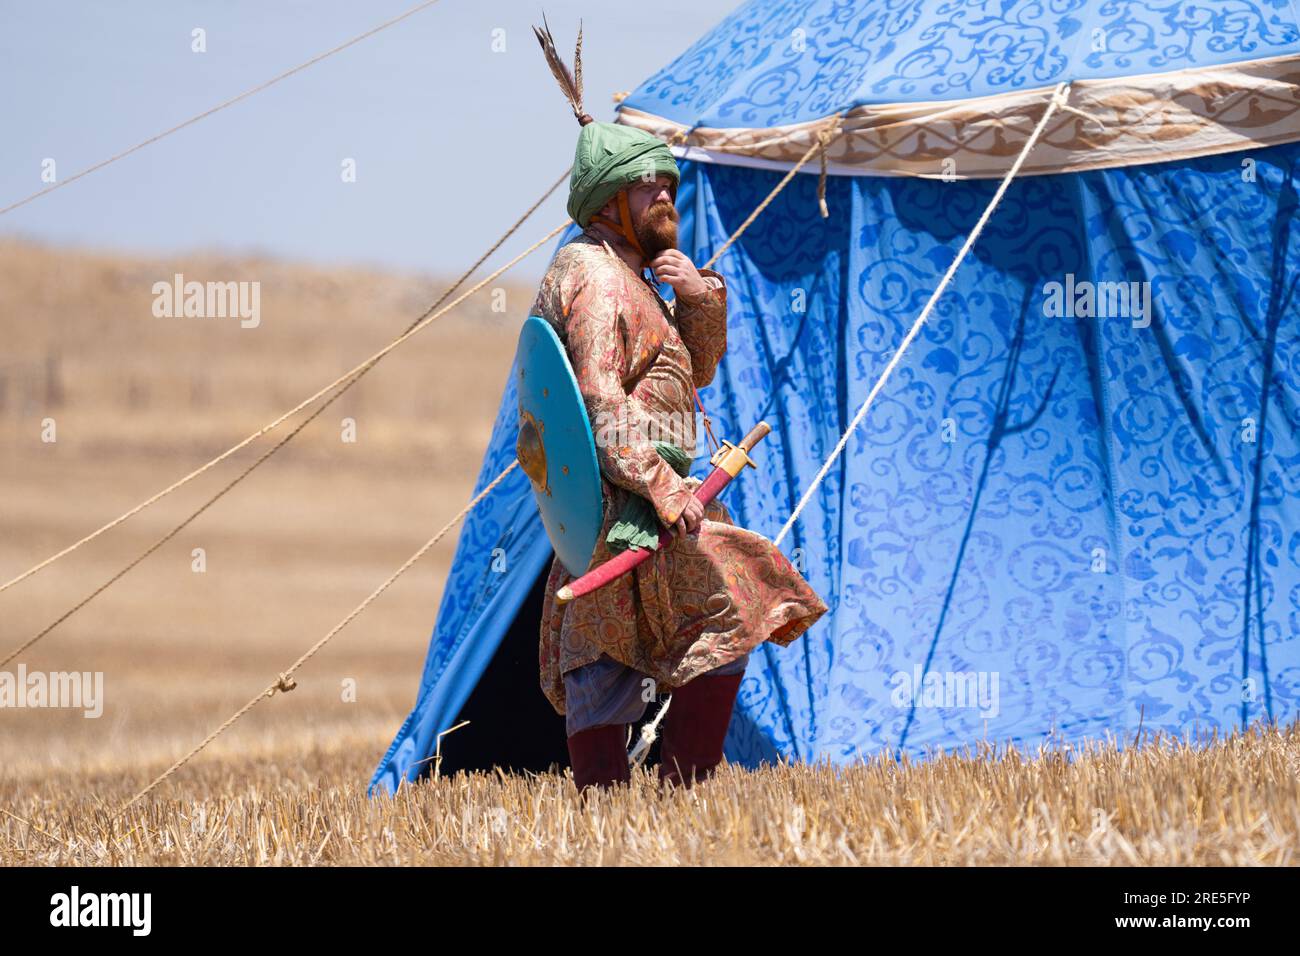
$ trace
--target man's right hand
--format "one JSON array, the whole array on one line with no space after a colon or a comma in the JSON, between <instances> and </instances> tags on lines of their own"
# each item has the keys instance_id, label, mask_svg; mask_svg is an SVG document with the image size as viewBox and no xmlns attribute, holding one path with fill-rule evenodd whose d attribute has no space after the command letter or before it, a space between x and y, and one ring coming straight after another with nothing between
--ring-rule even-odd
<instances>
[{"instance_id":1,"label":"man's right hand","mask_svg":"<svg viewBox=\"0 0 1300 956\"><path fill-rule=\"evenodd\" d=\"M688 500L673 528L673 533L679 538L697 531L703 518L704 506L693 494Z\"/></svg>"}]
</instances>

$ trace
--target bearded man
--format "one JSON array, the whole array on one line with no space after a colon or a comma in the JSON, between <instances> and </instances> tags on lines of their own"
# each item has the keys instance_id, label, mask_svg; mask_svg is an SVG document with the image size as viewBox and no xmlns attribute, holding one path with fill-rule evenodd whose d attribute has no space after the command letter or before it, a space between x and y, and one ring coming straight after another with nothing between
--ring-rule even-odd
<instances>
[{"instance_id":1,"label":"bearded man","mask_svg":"<svg viewBox=\"0 0 1300 956\"><path fill-rule=\"evenodd\" d=\"M597 590L562 604L555 594L573 578L557 558L548 576L540 640L541 688L558 713L564 714L574 780L579 789L628 781L627 726L639 720L656 692L671 690L672 700L662 733L660 781L688 786L708 775L722 760L724 739L750 650L766 640L784 646L803 634L827 609L786 558L765 538L732 525L726 508L717 501L704 508L692 493L700 482L687 476L696 446L696 389L709 385L726 348L727 289L721 275L695 266L676 246L678 167L667 144L636 128L595 122L581 110L580 80L564 85L582 127L575 154L567 210L583 231L556 252L531 312L547 320L564 345L595 434L606 507L591 568L632 546L659 549L652 559ZM667 304L645 270L674 290L674 304ZM657 548L662 527L675 529L671 544ZM547 34L538 33L549 60L557 61Z\"/></svg>"}]
</instances>

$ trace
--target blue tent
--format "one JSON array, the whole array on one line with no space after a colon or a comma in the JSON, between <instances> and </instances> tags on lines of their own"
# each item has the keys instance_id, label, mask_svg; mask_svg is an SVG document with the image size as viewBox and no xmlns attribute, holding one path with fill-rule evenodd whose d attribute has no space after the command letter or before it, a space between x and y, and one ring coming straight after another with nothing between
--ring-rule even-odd
<instances>
[{"instance_id":1,"label":"blue tent","mask_svg":"<svg viewBox=\"0 0 1300 956\"><path fill-rule=\"evenodd\" d=\"M622 103L618 119L663 135L682 159L681 246L699 263L711 256L837 116L838 132L826 151L826 219L818 211L819 158L808 163L717 265L730 284L729 351L704 399L723 434L735 437L763 418L776 430L726 499L741 524L774 537L966 239L1062 81L1073 109L1055 115L937 308L782 547L830 604L832 613L787 649L765 646L752 657L728 739L728 759L750 765L777 758L845 762L886 749L914 754L984 739L1028 745L1158 729L1178 734L1295 719L1300 678L1300 272L1300 30L1289 0L1146 4L1128 0L914 0L750 0ZM461 534L414 708L376 772L376 787L414 778L457 717L514 624L536 646L536 622L519 613L551 555L524 476L517 473L470 517ZM480 476L481 487L514 458L515 394L508 384Z\"/></svg>"}]
</instances>

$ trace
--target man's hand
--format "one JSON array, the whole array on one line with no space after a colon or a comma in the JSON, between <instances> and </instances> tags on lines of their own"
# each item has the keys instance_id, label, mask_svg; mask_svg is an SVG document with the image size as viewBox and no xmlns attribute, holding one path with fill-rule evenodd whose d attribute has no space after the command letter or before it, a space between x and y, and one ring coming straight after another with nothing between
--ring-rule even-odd
<instances>
[{"instance_id":1,"label":"man's hand","mask_svg":"<svg viewBox=\"0 0 1300 956\"><path fill-rule=\"evenodd\" d=\"M649 262L649 266L658 282L670 285L678 296L692 296L697 297L707 293L709 286L689 258L678 249L669 249L662 252Z\"/></svg>"},{"instance_id":2,"label":"man's hand","mask_svg":"<svg viewBox=\"0 0 1300 956\"><path fill-rule=\"evenodd\" d=\"M697 531L703 518L704 507L698 499L692 495L688 500L673 528L674 534L679 538Z\"/></svg>"}]
</instances>

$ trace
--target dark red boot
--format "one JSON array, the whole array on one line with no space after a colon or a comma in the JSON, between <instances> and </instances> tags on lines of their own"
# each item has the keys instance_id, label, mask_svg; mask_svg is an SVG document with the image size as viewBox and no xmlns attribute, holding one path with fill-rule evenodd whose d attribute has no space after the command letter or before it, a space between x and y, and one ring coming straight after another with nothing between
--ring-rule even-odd
<instances>
[{"instance_id":1,"label":"dark red boot","mask_svg":"<svg viewBox=\"0 0 1300 956\"><path fill-rule=\"evenodd\" d=\"M693 783L707 778L723 759L723 745L743 673L731 675L703 675L674 690L665 722L662 744L659 777L661 784L669 782L689 788Z\"/></svg>"},{"instance_id":2,"label":"dark red boot","mask_svg":"<svg viewBox=\"0 0 1300 956\"><path fill-rule=\"evenodd\" d=\"M575 784L580 793L593 786L607 788L616 783L629 783L630 771L626 746L626 724L610 724L587 729L568 737L568 747Z\"/></svg>"}]
</instances>

